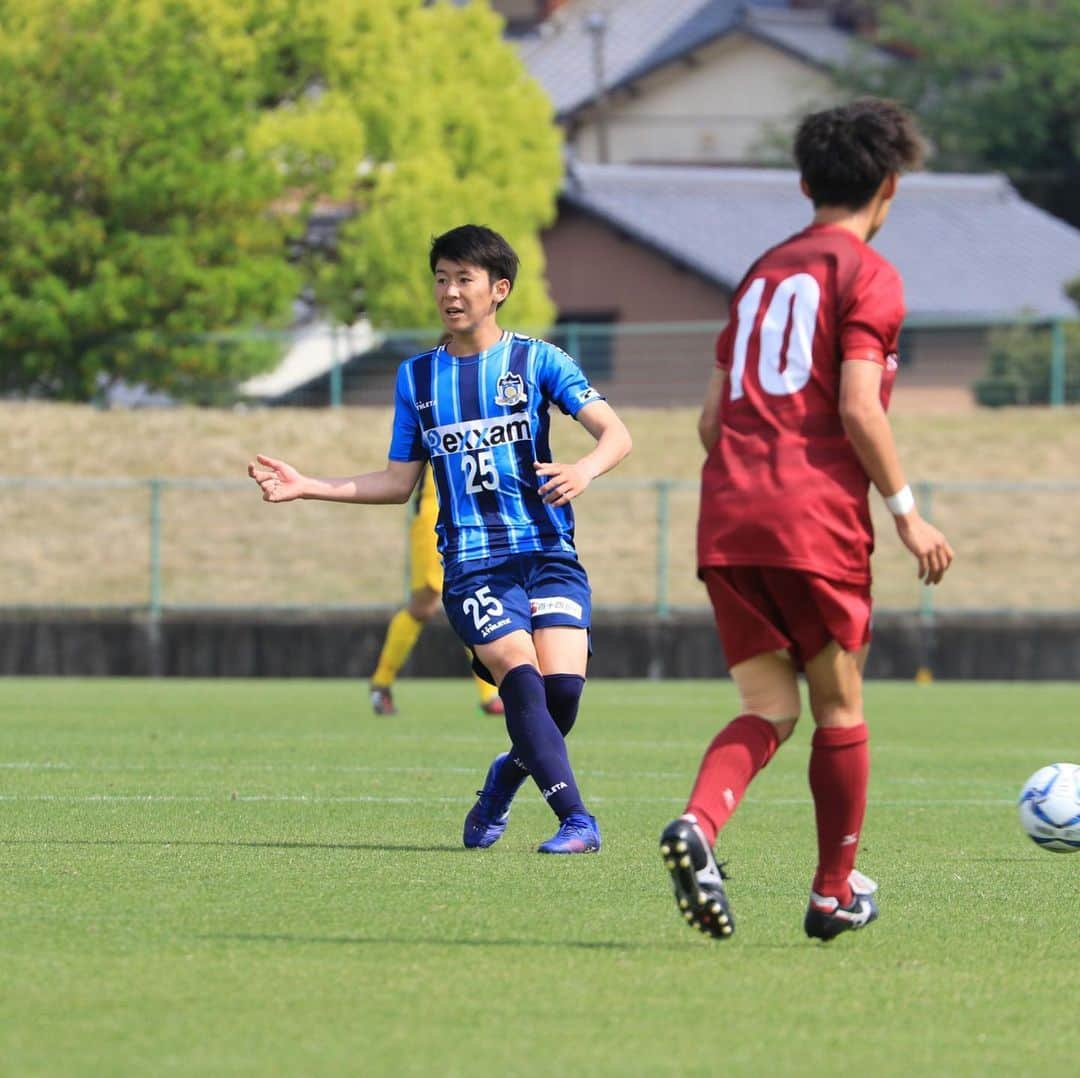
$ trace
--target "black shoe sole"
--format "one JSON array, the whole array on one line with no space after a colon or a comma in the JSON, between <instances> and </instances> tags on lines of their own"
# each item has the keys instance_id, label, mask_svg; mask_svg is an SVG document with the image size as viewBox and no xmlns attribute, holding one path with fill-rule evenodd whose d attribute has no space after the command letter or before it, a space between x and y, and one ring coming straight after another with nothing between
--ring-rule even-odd
<instances>
[{"instance_id":1,"label":"black shoe sole","mask_svg":"<svg viewBox=\"0 0 1080 1078\"><path fill-rule=\"evenodd\" d=\"M710 884L703 887L697 880L693 854L695 847L700 847L700 841L686 821L675 821L663 831L660 841L660 851L664 864L672 879L676 901L684 920L703 933L719 940L728 940L734 933L734 922L723 888Z\"/></svg>"}]
</instances>

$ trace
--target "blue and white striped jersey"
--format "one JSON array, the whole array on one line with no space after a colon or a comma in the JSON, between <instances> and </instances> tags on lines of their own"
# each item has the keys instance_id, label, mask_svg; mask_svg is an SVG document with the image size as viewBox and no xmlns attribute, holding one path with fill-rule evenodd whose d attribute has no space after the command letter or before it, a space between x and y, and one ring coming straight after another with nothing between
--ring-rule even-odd
<instances>
[{"instance_id":1,"label":"blue and white striped jersey","mask_svg":"<svg viewBox=\"0 0 1080 1078\"><path fill-rule=\"evenodd\" d=\"M397 375L394 426L388 458L398 461L431 460L440 504L436 533L447 570L460 563L540 551L573 552L574 517L570 505L556 508L545 504L537 492L544 479L535 475L534 461L551 462L549 402L573 417L589 402L602 398L569 355L546 341L506 332L496 344L481 354L455 358L443 346L407 359L401 365Z\"/></svg>"}]
</instances>

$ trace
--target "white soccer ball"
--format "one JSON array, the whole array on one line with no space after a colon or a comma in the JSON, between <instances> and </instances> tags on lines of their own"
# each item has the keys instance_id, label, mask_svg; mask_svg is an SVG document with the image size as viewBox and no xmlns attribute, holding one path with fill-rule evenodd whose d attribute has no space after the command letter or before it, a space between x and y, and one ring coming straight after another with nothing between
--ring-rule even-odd
<instances>
[{"instance_id":1,"label":"white soccer ball","mask_svg":"<svg viewBox=\"0 0 1080 1078\"><path fill-rule=\"evenodd\" d=\"M1034 842L1044 849L1059 853L1076 852L1080 847L1080 764L1056 763L1044 767L1035 772L1023 786L1018 803L1021 825Z\"/></svg>"}]
</instances>

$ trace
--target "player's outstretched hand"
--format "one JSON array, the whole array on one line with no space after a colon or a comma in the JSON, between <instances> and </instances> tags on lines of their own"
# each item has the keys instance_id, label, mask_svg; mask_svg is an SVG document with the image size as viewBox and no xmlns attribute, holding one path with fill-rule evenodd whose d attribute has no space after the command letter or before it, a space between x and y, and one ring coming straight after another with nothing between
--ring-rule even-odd
<instances>
[{"instance_id":1,"label":"player's outstretched hand","mask_svg":"<svg viewBox=\"0 0 1080 1078\"><path fill-rule=\"evenodd\" d=\"M578 496L589 486L590 478L580 465L554 462L543 463L534 461L534 467L538 476L548 476L548 481L539 486L539 492L545 503L555 506L565 505Z\"/></svg>"},{"instance_id":2,"label":"player's outstretched hand","mask_svg":"<svg viewBox=\"0 0 1080 1078\"><path fill-rule=\"evenodd\" d=\"M918 563L918 577L927 584L938 584L953 561L954 552L942 532L922 518L916 509L907 514L894 517L901 541L916 558Z\"/></svg>"},{"instance_id":3,"label":"player's outstretched hand","mask_svg":"<svg viewBox=\"0 0 1080 1078\"><path fill-rule=\"evenodd\" d=\"M304 489L304 477L293 467L286 462L258 454L255 460L248 464L248 473L258 484L262 492L263 501L282 502L293 500L302 496Z\"/></svg>"}]
</instances>

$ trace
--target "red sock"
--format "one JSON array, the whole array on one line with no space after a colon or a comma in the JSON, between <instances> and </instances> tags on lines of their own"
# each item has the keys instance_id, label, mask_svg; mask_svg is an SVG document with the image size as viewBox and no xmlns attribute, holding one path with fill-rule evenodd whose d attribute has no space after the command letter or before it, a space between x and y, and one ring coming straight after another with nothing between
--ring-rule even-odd
<instances>
[{"instance_id":1,"label":"red sock","mask_svg":"<svg viewBox=\"0 0 1080 1078\"><path fill-rule=\"evenodd\" d=\"M704 754L686 812L694 814L711 846L715 843L716 835L734 812L752 779L771 759L779 744L779 738L774 724L754 714L743 714L731 721L713 740Z\"/></svg>"},{"instance_id":2,"label":"red sock","mask_svg":"<svg viewBox=\"0 0 1080 1078\"><path fill-rule=\"evenodd\" d=\"M814 732L809 763L809 782L814 801L817 827L819 859L812 889L821 895L836 897L842 906L848 906L853 898L848 879L854 867L865 812L869 770L868 729L865 722L853 727L821 727Z\"/></svg>"}]
</instances>

